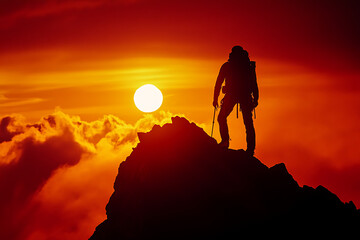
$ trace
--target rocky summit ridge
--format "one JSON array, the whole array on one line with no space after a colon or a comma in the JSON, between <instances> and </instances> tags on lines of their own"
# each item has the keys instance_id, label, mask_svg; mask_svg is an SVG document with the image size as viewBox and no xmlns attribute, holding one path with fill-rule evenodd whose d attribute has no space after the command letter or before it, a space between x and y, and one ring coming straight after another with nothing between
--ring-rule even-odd
<instances>
[{"instance_id":1,"label":"rocky summit ridge","mask_svg":"<svg viewBox=\"0 0 360 240\"><path fill-rule=\"evenodd\" d=\"M89 240L116 239L236 239L248 236L269 236L273 237L285 235L291 238L301 235L342 236L359 236L360 214L352 202L344 203L335 195L322 186L314 188L306 186L300 187L287 170L284 164L280 163L269 168L254 157L248 156L243 150L223 149L198 126L184 118L174 117L172 123L161 126L155 125L149 133L138 133L140 142L127 159L121 163L114 185L114 191L106 207L107 219L98 226Z\"/></svg>"}]
</instances>

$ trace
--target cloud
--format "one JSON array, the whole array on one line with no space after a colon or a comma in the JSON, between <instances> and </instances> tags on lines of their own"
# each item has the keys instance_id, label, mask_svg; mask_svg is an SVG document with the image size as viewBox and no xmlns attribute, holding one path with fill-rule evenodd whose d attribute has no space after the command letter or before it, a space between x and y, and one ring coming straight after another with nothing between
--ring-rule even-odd
<instances>
[{"instance_id":1,"label":"cloud","mask_svg":"<svg viewBox=\"0 0 360 240\"><path fill-rule=\"evenodd\" d=\"M87 9L91 9L99 7L103 5L119 5L135 3L139 0L121 0L116 2L107 0L99 0L95 1L91 0L80 0L76 1L68 0L60 0L62 1L54 0L40 1L36 0L30 2L22 0L12 0L10 1L5 1L5 3L2 3L2 8L0 11L0 18L1 20L0 27L10 27L18 21L23 20L47 16L58 15L73 11L82 11Z\"/></svg>"},{"instance_id":2,"label":"cloud","mask_svg":"<svg viewBox=\"0 0 360 240\"><path fill-rule=\"evenodd\" d=\"M8 109L12 107L23 106L29 106L29 105L38 103L43 101L43 99L39 98L33 98L23 99L19 98L17 99L6 99L6 101L1 101L1 98L0 101L0 107L4 109Z\"/></svg>"},{"instance_id":3,"label":"cloud","mask_svg":"<svg viewBox=\"0 0 360 240\"><path fill-rule=\"evenodd\" d=\"M132 126L113 115L107 115L96 121L89 122L81 120L79 116L69 116L61 111L57 111L35 123L28 123L19 115L5 116L0 121L0 190L2 197L0 201L0 224L5 231L1 231L0 239L85 239L90 236L95 227L104 217L106 203L112 192L113 183L119 163L125 159L137 142L137 132L150 130L154 124L163 124L170 121L172 114L163 112L153 115L146 115Z\"/></svg>"},{"instance_id":4,"label":"cloud","mask_svg":"<svg viewBox=\"0 0 360 240\"><path fill-rule=\"evenodd\" d=\"M4 9L7 9L7 12L1 11L0 16L2 16L3 23L0 27L8 26L14 24L16 21L29 18L40 17L62 13L68 11L81 10L89 8L93 8L103 4L103 1L90 1L86 0L76 1L67 1L69 0L61 1L33 1L29 3L20 0L18 1L8 1L4 7Z\"/></svg>"},{"instance_id":5,"label":"cloud","mask_svg":"<svg viewBox=\"0 0 360 240\"><path fill-rule=\"evenodd\" d=\"M15 126L17 125L15 122L16 118L8 116L3 118L2 118L0 122L0 143L4 142L5 141L9 141L16 135L21 133L22 131L21 127L19 126Z\"/></svg>"}]
</instances>

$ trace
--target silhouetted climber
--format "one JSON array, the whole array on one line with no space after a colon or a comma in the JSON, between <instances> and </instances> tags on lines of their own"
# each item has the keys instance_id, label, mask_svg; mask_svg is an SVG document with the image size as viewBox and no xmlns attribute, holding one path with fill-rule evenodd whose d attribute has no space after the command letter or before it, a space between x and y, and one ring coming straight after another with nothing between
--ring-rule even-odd
<instances>
[{"instance_id":1,"label":"silhouetted climber","mask_svg":"<svg viewBox=\"0 0 360 240\"><path fill-rule=\"evenodd\" d=\"M223 64L221 68L215 84L213 105L216 109L218 106L218 98L222 84L225 79L225 86L221 89L225 95L221 102L221 109L218 118L220 133L222 140L219 144L225 148L229 148L229 134L227 122L227 117L232 111L235 105L239 102L246 130L247 151L250 155L254 155L255 145L255 131L252 116L252 111L258 104L258 100L259 96L255 70L255 62L250 61L248 54L241 46L234 46L231 53L229 55L229 60Z\"/></svg>"}]
</instances>

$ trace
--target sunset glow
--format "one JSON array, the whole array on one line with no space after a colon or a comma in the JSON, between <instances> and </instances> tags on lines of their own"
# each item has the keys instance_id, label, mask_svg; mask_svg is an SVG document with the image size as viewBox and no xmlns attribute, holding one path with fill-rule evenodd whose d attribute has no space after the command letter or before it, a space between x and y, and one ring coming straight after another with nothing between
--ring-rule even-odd
<instances>
[{"instance_id":1,"label":"sunset glow","mask_svg":"<svg viewBox=\"0 0 360 240\"><path fill-rule=\"evenodd\" d=\"M106 204L110 196L119 165L131 152L138 142L137 133L149 131L156 124L166 124L174 115L181 115L196 123L210 135L213 115L212 101L214 84L222 64L228 60L231 47L240 45L249 52L251 61L255 61L260 97L254 122L257 142L255 156L268 166L283 162L301 186L305 184L314 187L321 185L336 193L342 201L352 201L360 208L360 150L359 146L360 118L360 46L358 5L356 1L242 1L201 1L127 0L35 1L15 0L0 2L0 190L1 194L0 203L0 239L19 240L33 240L88 239L95 227L104 219ZM163 97L158 109L151 113L150 109L139 110L134 103L134 92L144 84L152 84L162 91ZM232 150L246 148L244 125L234 112L228 118ZM214 125L214 138L220 142L218 125Z\"/></svg>"}]
</instances>

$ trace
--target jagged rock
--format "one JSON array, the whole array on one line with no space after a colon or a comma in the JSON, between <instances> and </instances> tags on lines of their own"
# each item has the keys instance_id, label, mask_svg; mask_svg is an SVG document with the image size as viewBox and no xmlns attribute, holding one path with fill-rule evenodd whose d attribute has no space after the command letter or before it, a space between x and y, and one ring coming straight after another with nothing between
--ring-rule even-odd
<instances>
[{"instance_id":1,"label":"jagged rock","mask_svg":"<svg viewBox=\"0 0 360 240\"><path fill-rule=\"evenodd\" d=\"M315 189L307 186L300 187L286 169L285 165L281 163L269 168L254 157L250 157L242 150L223 149L199 127L183 118L174 117L171 124L166 124L162 127L156 125L149 133L138 133L140 142L127 159L121 163L114 185L114 191L106 207L107 219L96 228L91 240L112 239L232 239L250 234L269 236L278 236L286 230L300 231L304 234L344 232L358 235L357 228L360 222L360 214L352 202L344 204L336 196L321 185Z\"/></svg>"}]
</instances>

